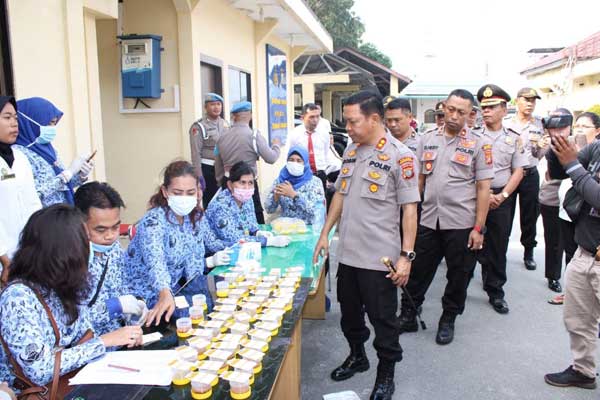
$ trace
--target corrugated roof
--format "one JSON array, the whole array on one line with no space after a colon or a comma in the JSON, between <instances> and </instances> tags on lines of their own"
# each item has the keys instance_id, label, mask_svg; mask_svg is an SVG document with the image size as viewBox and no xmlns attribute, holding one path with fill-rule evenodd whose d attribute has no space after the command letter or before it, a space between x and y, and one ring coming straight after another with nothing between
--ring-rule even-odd
<instances>
[{"instance_id":1,"label":"corrugated roof","mask_svg":"<svg viewBox=\"0 0 600 400\"><path fill-rule=\"evenodd\" d=\"M520 74L525 75L561 66L569 59L570 55L574 55L577 61L600 58L600 31L575 44L542 58L535 63L523 70Z\"/></svg>"}]
</instances>

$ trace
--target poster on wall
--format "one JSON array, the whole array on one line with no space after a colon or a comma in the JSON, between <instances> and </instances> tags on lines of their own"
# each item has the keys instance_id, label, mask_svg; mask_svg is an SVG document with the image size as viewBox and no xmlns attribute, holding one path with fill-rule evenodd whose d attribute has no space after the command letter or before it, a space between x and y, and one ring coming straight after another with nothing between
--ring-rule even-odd
<instances>
[{"instance_id":1,"label":"poster on wall","mask_svg":"<svg viewBox=\"0 0 600 400\"><path fill-rule=\"evenodd\" d=\"M269 137L269 141L271 145L276 144L285 145L287 137L287 106L288 102L287 97L287 62L285 53L275 47L268 44L266 45L267 69L267 83L268 115Z\"/></svg>"}]
</instances>

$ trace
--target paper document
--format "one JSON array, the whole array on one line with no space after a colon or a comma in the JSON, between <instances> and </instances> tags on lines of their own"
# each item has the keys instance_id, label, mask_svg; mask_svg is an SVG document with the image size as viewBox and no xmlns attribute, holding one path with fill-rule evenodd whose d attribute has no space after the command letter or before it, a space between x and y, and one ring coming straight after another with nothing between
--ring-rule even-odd
<instances>
[{"instance_id":1,"label":"paper document","mask_svg":"<svg viewBox=\"0 0 600 400\"><path fill-rule=\"evenodd\" d=\"M360 397L353 391L342 391L344 392L339 392L335 393L327 394L323 396L323 400L360 400Z\"/></svg>"},{"instance_id":2,"label":"paper document","mask_svg":"<svg viewBox=\"0 0 600 400\"><path fill-rule=\"evenodd\" d=\"M159 332L154 332L152 333L143 335L142 338L142 345L144 345L155 342L160 340L164 336Z\"/></svg>"},{"instance_id":3,"label":"paper document","mask_svg":"<svg viewBox=\"0 0 600 400\"><path fill-rule=\"evenodd\" d=\"M181 309L185 308L189 308L189 304L185 296L176 296L174 299L176 307L176 308Z\"/></svg>"},{"instance_id":4,"label":"paper document","mask_svg":"<svg viewBox=\"0 0 600 400\"><path fill-rule=\"evenodd\" d=\"M69 381L70 385L93 384L130 384L145 385L166 386L170 385L172 376L171 369L168 365L169 362L177 358L175 350L158 350L154 351L146 350L140 350L138 351L124 351L108 352L101 358L88 364Z\"/></svg>"}]
</instances>

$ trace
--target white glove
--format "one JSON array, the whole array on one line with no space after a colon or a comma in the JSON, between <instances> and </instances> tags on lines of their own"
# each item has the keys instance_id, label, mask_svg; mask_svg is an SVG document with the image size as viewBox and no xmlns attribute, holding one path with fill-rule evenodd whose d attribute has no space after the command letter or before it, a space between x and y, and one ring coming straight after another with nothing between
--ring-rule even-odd
<instances>
[{"instance_id":1,"label":"white glove","mask_svg":"<svg viewBox=\"0 0 600 400\"><path fill-rule=\"evenodd\" d=\"M79 173L82 178L85 179L89 176L95 165L94 161L90 160L89 162L87 161L84 162Z\"/></svg>"},{"instance_id":2,"label":"white glove","mask_svg":"<svg viewBox=\"0 0 600 400\"><path fill-rule=\"evenodd\" d=\"M257 236L255 237L264 237L268 239L274 237L274 234L271 232L270 231L258 230L255 235Z\"/></svg>"},{"instance_id":3,"label":"white glove","mask_svg":"<svg viewBox=\"0 0 600 400\"><path fill-rule=\"evenodd\" d=\"M230 254L234 251L231 249L225 249L214 254L213 256L206 258L206 262L207 268L212 268L216 266L229 265L231 259Z\"/></svg>"},{"instance_id":4,"label":"white glove","mask_svg":"<svg viewBox=\"0 0 600 400\"><path fill-rule=\"evenodd\" d=\"M144 324L148 315L149 311L146 304L143 300L138 300L138 305L142 308L142 312L140 317L137 321L136 324L140 326Z\"/></svg>"},{"instance_id":5,"label":"white glove","mask_svg":"<svg viewBox=\"0 0 600 400\"><path fill-rule=\"evenodd\" d=\"M62 177L62 179L66 182L64 183L71 181L72 177L79 173L82 169L83 165L87 162L87 158L84 156L80 156L72 161L71 165L67 168L61 173Z\"/></svg>"},{"instance_id":6,"label":"white glove","mask_svg":"<svg viewBox=\"0 0 600 400\"><path fill-rule=\"evenodd\" d=\"M140 303L133 295L125 295L118 298L121 305L122 310L123 314L127 314L142 315L144 310L145 305L144 301Z\"/></svg>"},{"instance_id":7,"label":"white glove","mask_svg":"<svg viewBox=\"0 0 600 400\"><path fill-rule=\"evenodd\" d=\"M284 247L288 246L291 241L291 239L287 236L275 236L271 237L267 237L267 246L280 247Z\"/></svg>"}]
</instances>

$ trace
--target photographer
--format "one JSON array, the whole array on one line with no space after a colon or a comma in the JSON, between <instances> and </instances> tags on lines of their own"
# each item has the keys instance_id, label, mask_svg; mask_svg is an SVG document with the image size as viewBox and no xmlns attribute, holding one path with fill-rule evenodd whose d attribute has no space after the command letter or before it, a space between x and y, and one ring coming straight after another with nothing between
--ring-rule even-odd
<instances>
[{"instance_id":1,"label":"photographer","mask_svg":"<svg viewBox=\"0 0 600 400\"><path fill-rule=\"evenodd\" d=\"M576 144L561 136L551 136L552 150L546 155L550 177L554 179L566 179L571 177L573 188L567 195L563 204L575 224L575 241L578 247L567 269L567 273L564 306L564 322L569 334L573 364L562 372L545 375L545 380L548 384L561 387L574 386L590 389L596 388L596 367L595 363L596 345L600 315L600 212L600 184L597 179L600 168L600 142L596 141L586 146L579 153ZM559 126L572 122L571 116L562 115L550 117L543 124L548 127Z\"/></svg>"}]
</instances>

